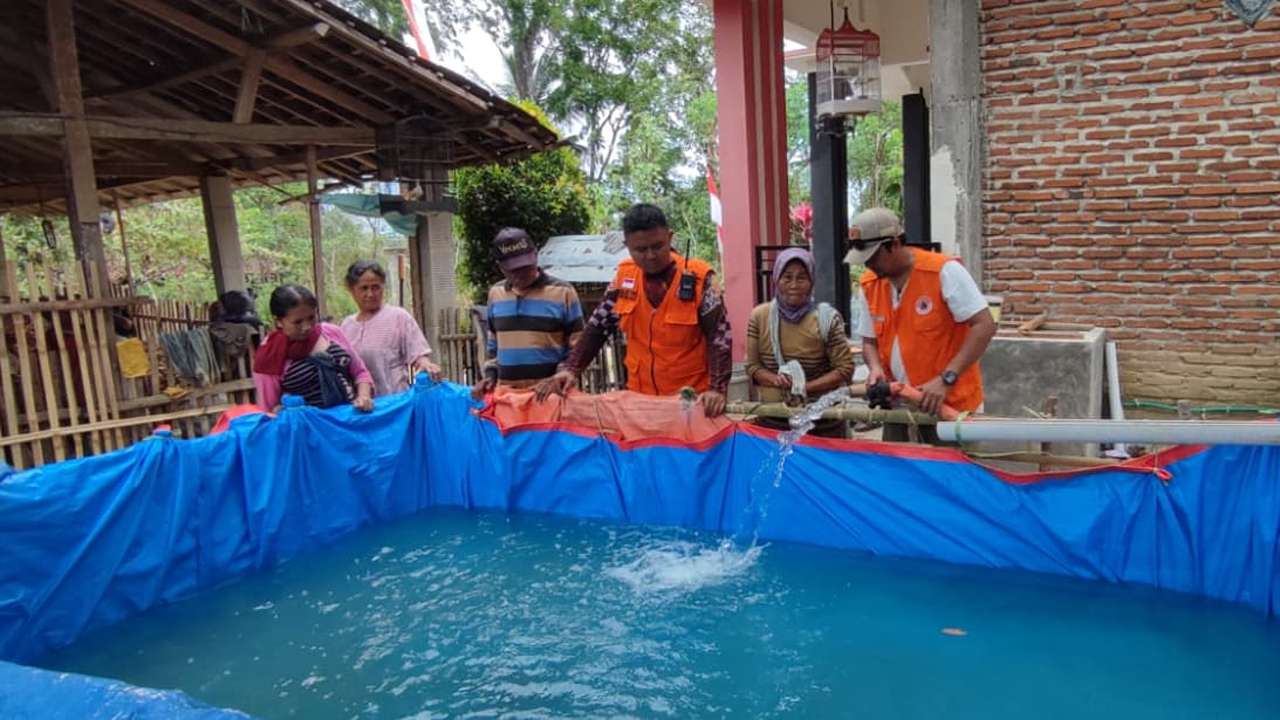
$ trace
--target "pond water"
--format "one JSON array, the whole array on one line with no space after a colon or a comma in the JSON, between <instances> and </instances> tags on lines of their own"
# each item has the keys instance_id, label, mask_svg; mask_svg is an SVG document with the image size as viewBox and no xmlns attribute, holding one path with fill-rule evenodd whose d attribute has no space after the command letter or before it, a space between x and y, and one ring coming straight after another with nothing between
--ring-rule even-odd
<instances>
[{"instance_id":1,"label":"pond water","mask_svg":"<svg viewBox=\"0 0 1280 720\"><path fill-rule=\"evenodd\" d=\"M239 582L105 628L37 663L42 667L118 678L137 685L180 689L207 703L239 709L263 718L627 717L1006 718L1280 718L1280 627L1243 608L1154 590L867 555L779 543L737 551L709 534L544 516L434 510L389 525L360 531L331 546Z\"/></svg>"}]
</instances>

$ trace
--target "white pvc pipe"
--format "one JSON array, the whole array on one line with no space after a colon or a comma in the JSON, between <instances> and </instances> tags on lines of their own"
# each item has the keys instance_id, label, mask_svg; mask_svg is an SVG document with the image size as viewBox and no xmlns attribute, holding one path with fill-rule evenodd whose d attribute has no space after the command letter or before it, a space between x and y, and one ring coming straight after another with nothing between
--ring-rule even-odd
<instances>
[{"instance_id":1,"label":"white pvc pipe","mask_svg":"<svg viewBox=\"0 0 1280 720\"><path fill-rule=\"evenodd\" d=\"M1112 420L1125 421L1124 410L1121 397L1116 342L1110 341L1105 344L1105 360L1108 383L1109 403ZM1114 453L1127 457L1128 453L1124 443L1114 443Z\"/></svg>"},{"instance_id":2,"label":"white pvc pipe","mask_svg":"<svg viewBox=\"0 0 1280 720\"><path fill-rule=\"evenodd\" d=\"M1110 443L1214 445L1280 445L1280 422L1265 421L1111 420L1072 419L1048 419L986 420L977 418L960 421L939 421L936 426L939 438L947 442L996 441L1027 441L1093 443Z\"/></svg>"}]
</instances>

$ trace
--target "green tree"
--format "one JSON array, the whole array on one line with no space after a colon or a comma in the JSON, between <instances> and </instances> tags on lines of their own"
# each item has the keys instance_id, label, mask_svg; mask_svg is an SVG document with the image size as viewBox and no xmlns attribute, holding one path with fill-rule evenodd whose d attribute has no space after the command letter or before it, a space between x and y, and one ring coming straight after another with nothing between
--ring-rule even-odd
<instances>
[{"instance_id":1,"label":"green tree","mask_svg":"<svg viewBox=\"0 0 1280 720\"><path fill-rule=\"evenodd\" d=\"M789 199L792 207L811 200L810 175L810 150L808 96L808 87L807 78L803 75L788 80L785 93L785 100L787 131L787 158Z\"/></svg>"},{"instance_id":2,"label":"green tree","mask_svg":"<svg viewBox=\"0 0 1280 720\"><path fill-rule=\"evenodd\" d=\"M132 274L137 293L160 299L197 303L212 302L216 294L202 207L198 198L185 198L128 208L123 213ZM304 192L302 184L290 184L275 190L259 187L243 188L235 192L238 226L249 286L257 292L261 312L265 313L267 298L278 283L298 283L311 287L311 245L306 205L300 202L280 203L285 196ZM357 258L380 258L381 242L364 223L327 207L321 214L323 245L326 270L325 287L329 313L337 318L356 309L342 281L346 269ZM58 236L57 248L46 247L39 218L7 216L0 218L7 254L24 272L27 265L66 264L73 254L65 216L49 216ZM120 229L116 226L102 236L111 282L122 282L126 276Z\"/></svg>"},{"instance_id":3,"label":"green tree","mask_svg":"<svg viewBox=\"0 0 1280 720\"><path fill-rule=\"evenodd\" d=\"M849 142L848 153L848 177L854 200L851 209L856 211L872 207L886 207L902 214L903 145L901 103L885 100L880 112L860 118Z\"/></svg>"},{"instance_id":4,"label":"green tree","mask_svg":"<svg viewBox=\"0 0 1280 720\"><path fill-rule=\"evenodd\" d=\"M454 185L458 208L455 229L458 245L459 284L477 302L483 302L488 288L502 278L491 250L492 239L500 229L510 226L524 228L539 248L552 236L583 233L588 226L590 202L579 160L570 148L559 148L539 153L518 162L460 169L454 173ZM526 109L537 112L536 108L527 105Z\"/></svg>"}]
</instances>

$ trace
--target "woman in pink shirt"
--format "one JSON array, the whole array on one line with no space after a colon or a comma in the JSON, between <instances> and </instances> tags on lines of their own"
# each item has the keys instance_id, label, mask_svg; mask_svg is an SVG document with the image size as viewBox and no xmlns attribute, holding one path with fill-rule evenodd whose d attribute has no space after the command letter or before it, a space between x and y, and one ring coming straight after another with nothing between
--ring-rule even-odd
<instances>
[{"instance_id":1,"label":"woman in pink shirt","mask_svg":"<svg viewBox=\"0 0 1280 720\"><path fill-rule=\"evenodd\" d=\"M319 322L317 317L318 303L312 291L297 285L285 285L275 289L270 300L270 309L275 321L275 327L255 353L253 374L259 407L267 411L275 411L283 394L299 395L309 406L330 407L348 403L365 412L373 408L373 378L358 354L337 326Z\"/></svg>"},{"instance_id":2,"label":"woman in pink shirt","mask_svg":"<svg viewBox=\"0 0 1280 720\"><path fill-rule=\"evenodd\" d=\"M413 374L426 371L434 379L439 379L441 368L430 360L431 349L413 317L402 308L384 304L385 272L378 263L370 261L358 261L349 267L346 277L346 284L359 308L359 312L346 318L340 326L372 374L376 396L400 392L408 388Z\"/></svg>"}]
</instances>

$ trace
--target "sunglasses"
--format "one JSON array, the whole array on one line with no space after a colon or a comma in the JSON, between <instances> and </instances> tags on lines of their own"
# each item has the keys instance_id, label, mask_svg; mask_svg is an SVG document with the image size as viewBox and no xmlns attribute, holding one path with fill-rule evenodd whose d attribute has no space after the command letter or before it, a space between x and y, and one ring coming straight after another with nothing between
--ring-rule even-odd
<instances>
[{"instance_id":1,"label":"sunglasses","mask_svg":"<svg viewBox=\"0 0 1280 720\"><path fill-rule=\"evenodd\" d=\"M887 236L875 238L853 240L849 241L849 245L854 249L861 252L872 246L881 244L894 239L893 237Z\"/></svg>"}]
</instances>

